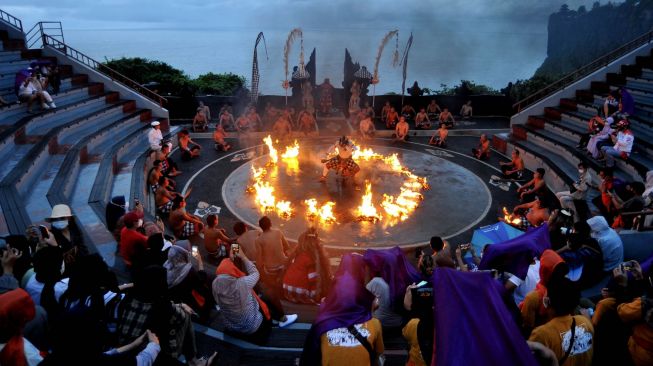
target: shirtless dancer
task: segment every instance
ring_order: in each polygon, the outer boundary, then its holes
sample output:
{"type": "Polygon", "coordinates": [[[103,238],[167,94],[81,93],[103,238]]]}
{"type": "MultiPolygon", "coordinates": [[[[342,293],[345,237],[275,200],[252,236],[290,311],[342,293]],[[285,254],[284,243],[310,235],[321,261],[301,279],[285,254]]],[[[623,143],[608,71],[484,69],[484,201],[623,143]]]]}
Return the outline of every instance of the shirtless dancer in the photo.
{"type": "Polygon", "coordinates": [[[194,235],[198,234],[202,231],[204,226],[201,219],[196,216],[188,214],[185,209],[186,205],[185,197],[178,195],[172,202],[172,211],[169,217],[168,222],[173,231],[174,235],[179,239],[187,239],[194,235]]]}
{"type": "Polygon", "coordinates": [[[511,155],[512,160],[509,162],[500,162],[499,164],[505,178],[510,179],[515,179],[517,180],[522,178],[524,167],[524,163],[522,159],[518,150],[514,149],[511,155]]]}
{"type": "Polygon", "coordinates": [[[326,181],[329,170],[333,169],[335,170],[342,169],[343,176],[350,176],[354,177],[360,170],[360,168],[356,162],[352,158],[352,154],[357,148],[346,136],[342,136],[336,144],[330,148],[329,153],[330,154],[337,152],[337,155],[329,159],[323,161],[324,165],[322,176],[320,178],[321,183],[326,181]]]}
{"type": "Polygon", "coordinates": [[[513,209],[513,213],[520,215],[522,216],[521,225],[522,228],[537,227],[544,223],[548,221],[550,215],[549,210],[546,206],[545,202],[536,197],[534,201],[522,204],[517,206],[513,209]]]}
{"type": "Polygon", "coordinates": [[[404,142],[407,140],[409,131],[409,126],[404,116],[401,116],[395,128],[395,132],[396,140],[394,141],[399,141],[404,142]]]}
{"type": "Polygon", "coordinates": [[[172,211],[173,201],[175,198],[180,197],[184,198],[188,197],[193,188],[189,188],[185,196],[180,195],[180,194],[169,189],[169,181],[165,176],[161,176],[158,182],[158,186],[155,193],[155,202],[157,209],[157,213],[163,216],[166,216],[172,211]]]}

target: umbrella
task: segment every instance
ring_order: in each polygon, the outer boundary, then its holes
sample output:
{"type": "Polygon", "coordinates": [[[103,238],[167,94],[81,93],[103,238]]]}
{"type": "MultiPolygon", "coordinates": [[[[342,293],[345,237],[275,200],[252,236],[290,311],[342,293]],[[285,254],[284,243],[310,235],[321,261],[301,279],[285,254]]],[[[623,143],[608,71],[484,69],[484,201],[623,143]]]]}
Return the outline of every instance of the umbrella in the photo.
{"type": "Polygon", "coordinates": [[[480,227],[474,231],[471,243],[474,247],[477,253],[481,253],[484,246],[488,244],[494,244],[504,242],[514,238],[523,234],[523,232],[504,222],[498,222],[498,223],[491,225],[480,227]]]}

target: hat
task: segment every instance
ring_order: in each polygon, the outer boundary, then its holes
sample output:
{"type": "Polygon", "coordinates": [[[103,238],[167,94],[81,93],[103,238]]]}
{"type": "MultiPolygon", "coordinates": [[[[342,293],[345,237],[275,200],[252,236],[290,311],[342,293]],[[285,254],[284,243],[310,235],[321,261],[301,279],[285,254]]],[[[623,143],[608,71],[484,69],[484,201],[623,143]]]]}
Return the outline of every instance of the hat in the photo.
{"type": "Polygon", "coordinates": [[[123,218],[125,225],[132,226],[140,219],[138,214],[135,212],[130,212],[126,214],[125,214],[123,218]]]}
{"type": "Polygon", "coordinates": [[[46,221],[53,221],[64,218],[68,218],[72,217],[72,215],[70,207],[64,204],[58,204],[53,207],[51,213],[50,217],[46,218],[46,221]]]}
{"type": "Polygon", "coordinates": [[[160,124],[160,122],[158,121],[153,121],[152,123],[151,121],[151,126],[154,127],[159,126],[160,124]]]}
{"type": "Polygon", "coordinates": [[[191,250],[191,243],[187,240],[178,240],[180,241],[176,241],[174,245],[182,248],[188,251],[189,253],[191,250]]]}
{"type": "Polygon", "coordinates": [[[173,245],[169,240],[165,239],[164,238],[164,243],[161,250],[162,252],[168,249],[173,245]]]}

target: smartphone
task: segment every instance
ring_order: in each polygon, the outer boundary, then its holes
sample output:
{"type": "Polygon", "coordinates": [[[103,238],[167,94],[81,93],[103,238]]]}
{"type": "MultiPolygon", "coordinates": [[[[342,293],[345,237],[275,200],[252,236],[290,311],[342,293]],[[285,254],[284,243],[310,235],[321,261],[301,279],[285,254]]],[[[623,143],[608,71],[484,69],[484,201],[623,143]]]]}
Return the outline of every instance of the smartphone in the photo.
{"type": "Polygon", "coordinates": [[[425,281],[423,281],[419,282],[416,286],[418,288],[423,286],[427,284],[429,282],[425,281]]]}
{"type": "Polygon", "coordinates": [[[44,225],[39,225],[39,229],[40,235],[43,239],[49,239],[49,233],[47,229],[44,225]]]}
{"type": "Polygon", "coordinates": [[[197,256],[199,253],[198,247],[196,246],[192,246],[191,251],[192,249],[192,254],[193,256],[197,256]]]}
{"type": "Polygon", "coordinates": [[[632,271],[632,264],[629,260],[629,262],[625,262],[620,265],[622,273],[623,272],[632,271]]]}
{"type": "Polygon", "coordinates": [[[471,248],[471,244],[469,243],[465,244],[460,244],[459,247],[461,250],[469,250],[471,248]]]}
{"type": "Polygon", "coordinates": [[[231,251],[233,255],[239,254],[240,248],[239,244],[234,244],[236,243],[232,244],[231,245],[231,251]]]}

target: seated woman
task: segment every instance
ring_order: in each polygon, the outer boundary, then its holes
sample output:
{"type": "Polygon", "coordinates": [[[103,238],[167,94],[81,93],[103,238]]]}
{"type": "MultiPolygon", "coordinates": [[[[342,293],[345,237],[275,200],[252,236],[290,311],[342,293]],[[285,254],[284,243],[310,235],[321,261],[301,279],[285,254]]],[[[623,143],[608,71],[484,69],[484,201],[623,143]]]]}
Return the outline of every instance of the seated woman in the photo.
{"type": "Polygon", "coordinates": [[[195,143],[190,137],[190,134],[188,130],[183,130],[178,133],[178,145],[181,152],[181,156],[182,160],[187,161],[199,156],[201,148],[199,144],[195,143]]]}
{"type": "Polygon", "coordinates": [[[330,287],[331,280],[330,265],[328,258],[324,252],[319,240],[317,229],[312,227],[300,235],[297,248],[290,259],[291,263],[287,269],[283,279],[284,296],[289,301],[297,303],[303,303],[318,304],[322,298],[326,295],[330,287]]]}
{"type": "Polygon", "coordinates": [[[2,325],[0,332],[0,340],[3,346],[0,352],[0,361],[4,365],[38,365],[43,359],[39,351],[28,339],[23,336],[23,330],[26,324],[34,318],[36,314],[36,308],[34,302],[28,293],[19,288],[0,294],[0,322],[2,325]]]}
{"type": "Polygon", "coordinates": [[[173,202],[169,218],[169,225],[175,235],[178,239],[187,239],[201,232],[204,226],[201,219],[198,217],[187,213],[185,209],[186,205],[185,197],[181,196],[176,196],[173,202]]]}
{"type": "Polygon", "coordinates": [[[266,341],[269,335],[272,323],[268,305],[255,293],[254,288],[259,280],[260,276],[256,266],[246,257],[242,251],[235,253],[231,250],[230,258],[222,261],[215,272],[217,276],[213,282],[212,289],[214,298],[221,311],[223,317],[225,329],[255,343],[260,344],[266,341]],[[239,266],[244,268],[245,272],[240,270],[239,266]]]}
{"type": "Polygon", "coordinates": [[[445,124],[441,123],[439,128],[429,140],[429,144],[432,145],[444,148],[445,146],[446,148],[446,140],[448,136],[448,129],[447,129],[445,124]]]}
{"type": "Polygon", "coordinates": [[[201,320],[207,320],[214,303],[207,279],[207,274],[204,270],[204,266],[201,255],[197,252],[191,250],[190,242],[186,240],[181,240],[172,245],[168,251],[168,260],[162,265],[167,271],[168,292],[171,301],[178,303],[183,303],[189,305],[193,310],[199,314],[201,320]],[[195,258],[198,264],[196,270],[191,258],[195,258]]]}
{"type": "Polygon", "coordinates": [[[231,145],[226,142],[225,139],[227,135],[222,125],[218,124],[215,131],[214,132],[213,136],[214,142],[214,146],[217,151],[223,151],[225,152],[230,150],[231,149],[231,145]]]}
{"type": "Polygon", "coordinates": [[[168,296],[168,289],[165,268],[158,266],[147,266],[134,277],[134,288],[123,301],[122,312],[118,326],[118,344],[127,344],[141,337],[148,329],[157,335],[160,340],[161,353],[159,357],[163,356],[172,359],[178,359],[182,354],[190,365],[198,365],[207,366],[215,357],[215,353],[208,361],[198,358],[194,331],[191,316],[194,312],[188,305],[181,303],[173,303],[168,296]]]}
{"type": "Polygon", "coordinates": [[[62,250],[58,247],[47,246],[37,251],[33,258],[34,268],[34,273],[30,278],[29,271],[26,275],[27,281],[24,287],[33,300],[35,304],[40,305],[47,311],[50,312],[54,309],[58,309],[58,301],[68,287],[69,279],[62,277],[61,271],[63,264],[63,255],[62,250]]]}

